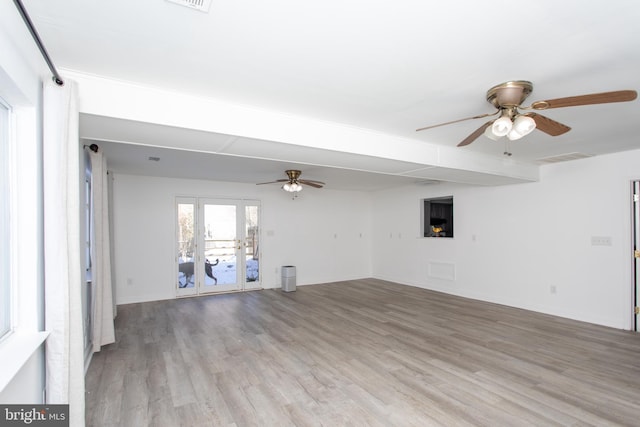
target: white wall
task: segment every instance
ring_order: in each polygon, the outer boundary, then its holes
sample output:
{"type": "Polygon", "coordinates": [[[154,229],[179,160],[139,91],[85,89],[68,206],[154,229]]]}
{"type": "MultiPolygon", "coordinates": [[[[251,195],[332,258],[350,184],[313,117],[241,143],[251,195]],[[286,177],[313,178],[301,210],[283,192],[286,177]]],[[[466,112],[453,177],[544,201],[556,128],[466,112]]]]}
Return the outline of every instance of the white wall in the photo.
{"type": "Polygon", "coordinates": [[[270,186],[125,175],[115,173],[114,177],[113,204],[116,299],[118,304],[175,298],[175,196],[194,196],[218,198],[242,198],[262,201],[261,272],[262,286],[267,288],[280,287],[280,265],[293,265],[297,266],[297,284],[301,285],[367,277],[371,277],[371,199],[368,193],[336,191],[307,188],[294,200],[276,185],[270,186]]]}
{"type": "Polygon", "coordinates": [[[640,178],[640,150],[545,166],[541,169],[541,182],[497,187],[474,187],[443,184],[377,192],[373,201],[373,273],[376,277],[472,298],[514,306],[623,329],[630,329],[632,320],[632,254],[630,181],[640,178]],[[419,238],[420,198],[454,195],[455,238],[451,239],[441,238],[419,238]],[[429,262],[450,264],[455,270],[455,278],[451,280],[429,277],[429,262]],[[592,246],[591,236],[611,236],[612,246],[592,246]],[[550,292],[553,285],[557,293],[550,292]]]}
{"type": "Polygon", "coordinates": [[[29,357],[10,383],[5,388],[0,391],[0,403],[5,404],[40,404],[44,403],[43,396],[44,386],[43,371],[45,362],[44,345],[41,348],[33,353],[29,357]]]}

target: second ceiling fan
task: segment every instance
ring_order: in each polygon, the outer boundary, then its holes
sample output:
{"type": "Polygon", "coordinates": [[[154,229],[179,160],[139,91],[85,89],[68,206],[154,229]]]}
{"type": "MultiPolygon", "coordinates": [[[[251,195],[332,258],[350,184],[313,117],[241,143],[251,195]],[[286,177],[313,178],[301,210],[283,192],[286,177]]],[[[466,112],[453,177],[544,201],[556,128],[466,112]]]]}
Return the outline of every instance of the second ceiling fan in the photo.
{"type": "Polygon", "coordinates": [[[637,99],[637,92],[633,90],[624,90],[575,96],[533,102],[530,106],[521,106],[533,89],[533,84],[528,81],[519,80],[506,82],[495,86],[487,91],[486,99],[498,110],[492,113],[483,114],[420,128],[415,131],[420,131],[464,121],[499,115],[499,117],[486,122],[458,144],[458,147],[469,145],[483,134],[494,140],[504,136],[511,140],[517,140],[537,129],[552,136],[558,136],[567,132],[572,128],[535,112],[521,112],[520,110],[533,110],[537,111],[557,108],[631,101],[637,99]]]}
{"type": "Polygon", "coordinates": [[[277,183],[284,183],[282,189],[288,192],[296,193],[302,190],[302,184],[310,186],[316,188],[322,188],[326,183],[318,181],[304,179],[300,179],[301,171],[299,170],[286,170],[285,172],[289,179],[280,179],[275,181],[259,183],[255,185],[259,185],[277,183]]]}

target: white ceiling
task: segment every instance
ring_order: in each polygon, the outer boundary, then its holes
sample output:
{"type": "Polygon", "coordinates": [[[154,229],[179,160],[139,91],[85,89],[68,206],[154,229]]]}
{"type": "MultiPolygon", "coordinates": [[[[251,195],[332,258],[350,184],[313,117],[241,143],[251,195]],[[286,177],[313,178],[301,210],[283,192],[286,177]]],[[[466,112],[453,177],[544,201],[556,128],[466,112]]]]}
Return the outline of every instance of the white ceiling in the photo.
{"type": "MultiPolygon", "coordinates": [[[[208,14],[162,0],[24,0],[25,6],[57,67],[302,117],[337,123],[452,148],[485,121],[477,119],[416,133],[415,128],[494,111],[485,98],[486,89],[508,80],[530,80],[535,86],[529,101],[640,87],[640,3],[636,0],[541,0],[527,3],[510,1],[342,0],[305,1],[295,0],[213,0],[208,14]]],[[[109,118],[82,115],[81,135],[100,141],[108,155],[111,168],[125,172],[150,173],[174,176],[254,182],[283,178],[285,167],[302,167],[305,178],[334,182],[334,188],[353,178],[353,189],[374,189],[407,183],[426,173],[397,177],[395,163],[388,174],[378,175],[331,168],[292,163],[271,156],[266,160],[177,151],[142,139],[149,134],[141,123],[122,128],[117,138],[109,134],[109,118]],[[157,145],[158,157],[172,161],[148,162],[153,150],[125,143],[157,145]],[[214,161],[223,166],[206,169],[214,161]]],[[[538,131],[507,147],[520,162],[535,162],[547,157],[571,153],[594,155],[640,148],[640,101],[626,103],[551,109],[543,114],[573,128],[569,133],[554,138],[538,131]]],[[[165,128],[167,139],[232,141],[233,135],[203,135],[197,131],[165,128]]],[[[502,157],[505,145],[482,137],[462,151],[502,157]]],[[[379,172],[379,166],[366,167],[377,159],[360,156],[358,169],[379,172]]],[[[439,179],[449,179],[445,172],[439,179]]]]}

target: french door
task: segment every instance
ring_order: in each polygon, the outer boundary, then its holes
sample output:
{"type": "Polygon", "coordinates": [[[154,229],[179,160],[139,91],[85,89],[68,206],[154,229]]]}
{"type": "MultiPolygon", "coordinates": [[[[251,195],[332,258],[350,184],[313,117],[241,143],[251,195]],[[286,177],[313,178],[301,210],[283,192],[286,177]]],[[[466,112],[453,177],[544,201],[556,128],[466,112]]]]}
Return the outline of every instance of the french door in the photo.
{"type": "Polygon", "coordinates": [[[634,330],[640,332],[640,181],[633,181],[633,197],[632,201],[633,211],[633,269],[634,291],[634,330]]]}
{"type": "Polygon", "coordinates": [[[259,225],[260,203],[255,201],[224,199],[192,198],[178,197],[176,201],[176,289],[178,297],[223,292],[243,291],[260,288],[259,261],[259,225]]]}

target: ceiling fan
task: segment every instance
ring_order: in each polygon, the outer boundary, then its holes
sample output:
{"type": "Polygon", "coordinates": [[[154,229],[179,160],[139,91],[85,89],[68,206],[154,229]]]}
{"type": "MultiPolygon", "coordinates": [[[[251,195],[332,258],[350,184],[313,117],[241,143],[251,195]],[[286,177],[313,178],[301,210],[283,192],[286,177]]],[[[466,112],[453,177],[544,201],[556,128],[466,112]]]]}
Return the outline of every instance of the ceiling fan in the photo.
{"type": "Polygon", "coordinates": [[[552,136],[558,136],[567,132],[572,128],[535,112],[520,112],[520,110],[539,110],[597,104],[631,101],[637,99],[637,92],[633,90],[625,90],[574,96],[533,102],[530,106],[521,106],[525,99],[529,96],[533,89],[533,83],[521,80],[502,83],[493,87],[486,92],[486,99],[498,110],[493,113],[483,114],[420,128],[415,131],[420,131],[464,121],[499,115],[499,117],[486,122],[461,142],[458,147],[469,145],[482,134],[494,140],[506,135],[509,140],[517,140],[537,129],[552,136]]]}
{"type": "Polygon", "coordinates": [[[280,179],[275,181],[259,183],[255,185],[259,185],[277,183],[285,183],[282,187],[285,191],[289,192],[296,193],[302,190],[302,184],[310,186],[316,188],[322,188],[325,184],[324,182],[302,179],[299,178],[301,174],[301,170],[286,170],[285,172],[289,179],[280,179]]]}

